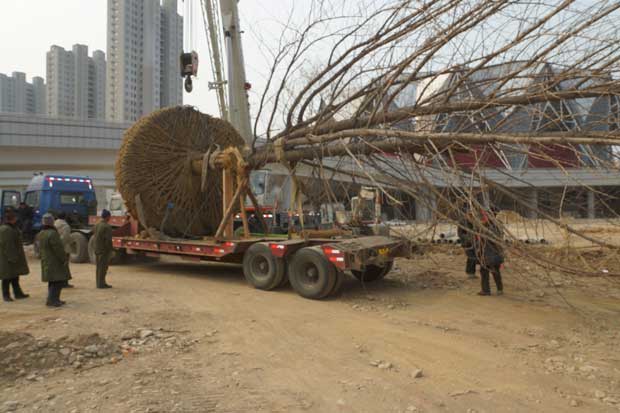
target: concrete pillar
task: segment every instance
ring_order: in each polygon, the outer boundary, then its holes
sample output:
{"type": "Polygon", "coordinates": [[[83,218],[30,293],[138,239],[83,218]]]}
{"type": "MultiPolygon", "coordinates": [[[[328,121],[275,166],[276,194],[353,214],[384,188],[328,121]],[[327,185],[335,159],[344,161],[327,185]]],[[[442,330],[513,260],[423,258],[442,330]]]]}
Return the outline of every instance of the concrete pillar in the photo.
{"type": "Polygon", "coordinates": [[[482,192],[482,199],[481,201],[484,208],[488,210],[491,206],[490,196],[488,190],[487,192],[486,190],[482,192]]]}
{"type": "Polygon", "coordinates": [[[595,195],[593,191],[588,191],[587,194],[587,217],[588,219],[592,219],[596,218],[595,199],[595,195]]]}
{"type": "Polygon", "coordinates": [[[531,219],[538,219],[538,214],[537,210],[538,206],[538,192],[537,188],[531,188],[526,195],[526,197],[528,204],[527,217],[531,219]]]}
{"type": "Polygon", "coordinates": [[[437,200],[435,195],[430,189],[426,188],[420,188],[418,197],[416,200],[415,205],[416,221],[425,222],[431,221],[434,216],[434,211],[437,206],[437,200]]]}

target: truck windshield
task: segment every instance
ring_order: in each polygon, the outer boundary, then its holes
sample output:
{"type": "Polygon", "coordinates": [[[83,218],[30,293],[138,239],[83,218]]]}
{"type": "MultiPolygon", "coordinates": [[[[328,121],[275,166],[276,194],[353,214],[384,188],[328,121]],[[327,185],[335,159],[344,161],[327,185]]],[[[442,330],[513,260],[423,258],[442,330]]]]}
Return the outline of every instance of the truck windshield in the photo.
{"type": "Polygon", "coordinates": [[[109,206],[110,211],[122,211],[123,209],[123,199],[113,198],[110,200],[110,208],[109,206]]]}
{"type": "Polygon", "coordinates": [[[253,171],[250,175],[250,187],[252,191],[255,195],[260,195],[264,194],[266,185],[266,179],[267,173],[264,171],[253,171]]]}
{"type": "Polygon", "coordinates": [[[28,192],[25,196],[24,202],[29,206],[33,208],[39,208],[40,192],[41,191],[31,191],[33,192],[28,192]]]}
{"type": "Polygon", "coordinates": [[[60,195],[60,203],[63,205],[71,205],[84,204],[84,195],[81,193],[79,193],[61,192],[60,195]]]}
{"type": "Polygon", "coordinates": [[[8,191],[3,193],[2,206],[7,207],[7,206],[16,207],[18,206],[19,202],[18,196],[16,192],[8,191]]]}

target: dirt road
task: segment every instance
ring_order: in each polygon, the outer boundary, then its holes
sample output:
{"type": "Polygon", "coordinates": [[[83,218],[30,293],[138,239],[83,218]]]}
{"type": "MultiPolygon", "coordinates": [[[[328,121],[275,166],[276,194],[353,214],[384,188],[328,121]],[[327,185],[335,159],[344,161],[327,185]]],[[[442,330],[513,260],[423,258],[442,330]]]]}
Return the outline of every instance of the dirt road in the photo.
{"type": "Polygon", "coordinates": [[[461,256],[441,253],[398,263],[397,268],[385,281],[364,286],[349,278],[342,296],[324,302],[301,299],[289,288],[274,292],[257,291],[247,286],[239,268],[168,261],[111,268],[109,280],[114,290],[94,290],[94,268],[88,264],[72,266],[76,288],[62,292],[68,306],[50,310],[43,305],[45,290],[36,261],[29,262],[33,273],[22,281],[31,299],[0,305],[0,385],[0,411],[85,412],[429,412],[611,412],[620,410],[620,303],[617,280],[591,278],[581,282],[528,283],[509,264],[505,277],[507,294],[502,297],[477,297],[478,281],[464,280],[461,256]],[[569,308],[556,292],[560,291],[576,309],[569,308]]]}

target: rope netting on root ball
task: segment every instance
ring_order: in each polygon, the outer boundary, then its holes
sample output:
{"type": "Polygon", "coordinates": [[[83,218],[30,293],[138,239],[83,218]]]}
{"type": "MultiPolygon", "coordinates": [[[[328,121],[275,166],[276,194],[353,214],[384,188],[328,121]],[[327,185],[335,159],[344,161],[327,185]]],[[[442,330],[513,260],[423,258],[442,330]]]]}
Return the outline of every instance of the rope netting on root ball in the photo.
{"type": "Polygon", "coordinates": [[[115,175],[118,189],[127,205],[129,212],[147,227],[163,228],[165,233],[172,236],[203,236],[214,235],[222,217],[222,170],[209,170],[207,185],[202,186],[202,177],[192,170],[192,161],[202,159],[209,150],[243,146],[244,141],[232,125],[225,121],[202,113],[190,106],[163,109],[144,117],[127,130],[117,158],[115,175]]]}

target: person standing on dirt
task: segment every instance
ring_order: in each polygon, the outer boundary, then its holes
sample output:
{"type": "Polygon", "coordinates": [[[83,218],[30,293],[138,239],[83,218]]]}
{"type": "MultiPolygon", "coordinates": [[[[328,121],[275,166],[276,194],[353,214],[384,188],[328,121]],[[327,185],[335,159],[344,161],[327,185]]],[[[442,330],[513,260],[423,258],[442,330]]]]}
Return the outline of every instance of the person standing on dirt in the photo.
{"type": "Polygon", "coordinates": [[[21,230],[24,239],[27,243],[31,243],[33,239],[33,235],[32,226],[33,222],[34,214],[33,208],[28,205],[24,202],[20,202],[17,211],[18,221],[18,225],[21,230]]]}
{"type": "MultiPolygon", "coordinates": [[[[55,221],[54,222],[54,226],[58,232],[67,256],[66,264],[67,266],[67,270],[70,275],[69,260],[71,249],[71,228],[66,219],[66,213],[63,211],[59,212],[55,221]]],[[[73,288],[74,286],[67,281],[63,288],[73,288]]]]}
{"type": "Polygon", "coordinates": [[[12,285],[15,299],[24,299],[30,296],[23,292],[19,283],[20,276],[29,274],[29,269],[24,252],[21,233],[17,225],[17,214],[14,208],[8,206],[4,212],[4,221],[0,226],[0,277],[2,289],[3,301],[8,302],[13,301],[10,294],[10,288],[12,285]]]}
{"type": "Polygon", "coordinates": [[[476,277],[476,266],[478,262],[476,256],[473,243],[474,231],[474,227],[469,207],[467,205],[462,208],[462,219],[458,222],[457,235],[461,242],[461,245],[464,250],[466,257],[466,261],[465,272],[468,278],[472,279],[476,277]]]}
{"type": "Polygon", "coordinates": [[[111,215],[108,210],[104,209],[101,214],[101,220],[96,225],[94,231],[94,246],[96,257],[96,287],[102,289],[112,287],[106,283],[106,276],[113,248],[112,241],[112,228],[108,223],[110,219],[111,215]]]}
{"type": "Polygon", "coordinates": [[[61,291],[71,277],[68,265],[68,256],[64,248],[60,235],[54,225],[54,218],[51,214],[47,213],[42,217],[42,230],[37,236],[41,257],[41,271],[42,281],[48,283],[48,295],[46,305],[50,307],[60,307],[66,303],[60,299],[61,291]]]}
{"type": "Polygon", "coordinates": [[[480,266],[481,284],[481,290],[477,295],[486,296],[491,295],[489,273],[492,273],[497,289],[497,295],[503,295],[503,284],[501,274],[501,266],[504,261],[504,258],[500,244],[502,237],[501,229],[493,221],[490,217],[489,212],[482,210],[478,221],[474,225],[474,229],[477,225],[479,228],[474,237],[474,248],[477,260],[480,266]]]}

